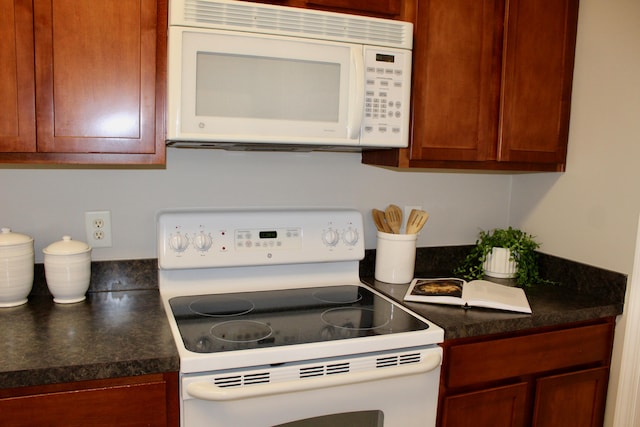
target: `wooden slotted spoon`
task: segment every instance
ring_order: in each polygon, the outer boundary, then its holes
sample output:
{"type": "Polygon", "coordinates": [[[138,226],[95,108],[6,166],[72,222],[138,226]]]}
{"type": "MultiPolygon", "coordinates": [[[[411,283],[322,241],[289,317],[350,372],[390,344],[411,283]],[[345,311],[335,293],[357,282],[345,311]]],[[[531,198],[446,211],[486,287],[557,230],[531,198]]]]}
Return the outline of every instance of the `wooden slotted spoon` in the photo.
{"type": "Polygon", "coordinates": [[[402,225],[403,219],[403,214],[401,208],[396,205],[390,204],[385,211],[385,218],[387,223],[391,229],[395,234],[400,234],[400,230],[402,225]]]}
{"type": "Polygon", "coordinates": [[[387,223],[385,218],[385,214],[383,211],[376,209],[372,209],[372,214],[375,225],[378,231],[389,233],[393,233],[391,229],[387,223]]]}
{"type": "Polygon", "coordinates": [[[406,234],[416,234],[422,229],[424,225],[427,221],[429,217],[429,215],[426,211],[414,209],[410,212],[406,227],[406,234]]]}

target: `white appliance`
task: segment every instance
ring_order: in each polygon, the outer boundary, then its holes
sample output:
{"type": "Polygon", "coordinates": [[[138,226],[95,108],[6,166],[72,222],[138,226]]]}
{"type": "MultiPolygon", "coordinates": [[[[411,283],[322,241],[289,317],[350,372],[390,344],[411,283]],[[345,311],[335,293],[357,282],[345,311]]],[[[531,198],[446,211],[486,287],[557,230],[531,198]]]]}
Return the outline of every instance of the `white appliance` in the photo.
{"type": "Polygon", "coordinates": [[[361,282],[359,278],[359,261],[364,256],[362,216],[358,211],[346,209],[205,209],[161,211],[157,218],[159,288],[180,356],[181,427],[274,426],[379,426],[390,427],[435,426],[442,349],[436,344],[443,341],[443,329],[412,313],[361,282]]]}
{"type": "Polygon", "coordinates": [[[233,0],[171,0],[169,24],[167,139],[169,146],[216,147],[231,149],[340,149],[348,151],[365,147],[404,147],[408,146],[411,78],[412,23],[233,0]]]}

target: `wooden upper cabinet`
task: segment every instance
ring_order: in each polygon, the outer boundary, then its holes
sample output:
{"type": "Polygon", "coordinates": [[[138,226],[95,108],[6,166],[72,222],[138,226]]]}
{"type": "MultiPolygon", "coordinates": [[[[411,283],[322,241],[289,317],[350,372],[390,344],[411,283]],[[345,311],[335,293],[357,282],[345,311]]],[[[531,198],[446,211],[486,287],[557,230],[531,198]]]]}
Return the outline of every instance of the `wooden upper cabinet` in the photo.
{"type": "MultiPolygon", "coordinates": [[[[30,19],[33,23],[32,35],[34,42],[30,49],[25,43],[16,56],[29,53],[35,60],[32,70],[31,82],[35,82],[35,98],[36,136],[12,153],[0,153],[0,161],[128,164],[163,164],[165,159],[164,122],[166,71],[166,42],[167,0],[103,0],[95,2],[67,0],[34,0],[30,19]]],[[[16,6],[30,2],[15,0],[16,6]]]]}
{"type": "Polygon", "coordinates": [[[363,163],[400,167],[483,169],[535,171],[564,171],[567,145],[578,5],[578,0],[482,0],[471,2],[460,0],[419,0],[415,13],[412,102],[412,135],[409,149],[376,150],[363,152],[363,163]]]}
{"type": "Polygon", "coordinates": [[[34,151],[36,147],[35,134],[35,94],[33,44],[33,31],[32,8],[30,0],[0,0],[0,32],[0,93],[0,151],[5,152],[34,151]]]}
{"type": "Polygon", "coordinates": [[[495,159],[496,151],[501,57],[503,0],[462,1],[437,0],[420,2],[417,17],[414,59],[413,103],[411,159],[455,161],[481,161],[495,159]]]}
{"type": "Polygon", "coordinates": [[[508,161],[564,165],[568,138],[571,95],[578,13],[578,0],[511,0],[506,23],[504,63],[502,82],[503,92],[501,110],[499,160],[508,161]]]}

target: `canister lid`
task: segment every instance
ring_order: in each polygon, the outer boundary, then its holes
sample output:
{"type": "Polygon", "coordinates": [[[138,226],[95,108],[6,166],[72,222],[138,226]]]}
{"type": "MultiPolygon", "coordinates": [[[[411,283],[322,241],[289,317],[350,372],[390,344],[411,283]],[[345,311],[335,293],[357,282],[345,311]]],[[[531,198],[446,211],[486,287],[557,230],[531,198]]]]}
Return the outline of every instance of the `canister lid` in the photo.
{"type": "Polygon", "coordinates": [[[83,253],[91,250],[91,247],[87,244],[83,242],[77,241],[72,240],[70,236],[64,235],[61,241],[54,242],[42,250],[44,253],[50,255],[69,255],[83,253]]]}
{"type": "Polygon", "coordinates": [[[9,246],[23,244],[32,242],[34,240],[30,236],[23,234],[11,232],[10,228],[0,228],[0,246],[9,246]]]}

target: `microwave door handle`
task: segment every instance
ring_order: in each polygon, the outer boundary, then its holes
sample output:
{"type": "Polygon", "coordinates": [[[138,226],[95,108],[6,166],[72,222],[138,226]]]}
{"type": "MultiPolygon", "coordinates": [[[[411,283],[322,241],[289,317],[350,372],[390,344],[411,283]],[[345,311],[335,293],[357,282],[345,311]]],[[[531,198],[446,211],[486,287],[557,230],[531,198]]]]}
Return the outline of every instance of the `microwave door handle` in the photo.
{"type": "Polygon", "coordinates": [[[350,99],[350,108],[348,114],[347,132],[349,139],[359,139],[364,112],[365,92],[365,80],[364,59],[363,48],[359,46],[351,48],[351,57],[352,71],[350,79],[350,91],[349,95],[350,99]]]}

